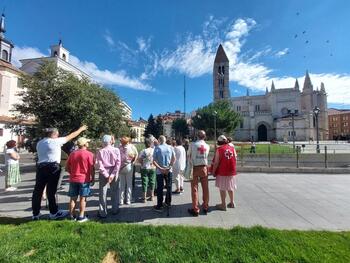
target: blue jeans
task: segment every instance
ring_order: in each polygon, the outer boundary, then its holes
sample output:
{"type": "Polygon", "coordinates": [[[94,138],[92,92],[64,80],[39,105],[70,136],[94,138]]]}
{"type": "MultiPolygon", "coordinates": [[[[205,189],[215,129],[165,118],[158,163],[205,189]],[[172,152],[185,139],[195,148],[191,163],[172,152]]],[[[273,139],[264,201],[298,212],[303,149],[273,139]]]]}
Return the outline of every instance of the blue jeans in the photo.
{"type": "Polygon", "coordinates": [[[162,174],[157,174],[157,205],[158,207],[162,207],[163,205],[163,193],[164,181],[163,182],[164,178],[166,182],[166,195],[165,202],[167,205],[171,205],[172,184],[172,174],[170,171],[166,176],[162,174]]]}

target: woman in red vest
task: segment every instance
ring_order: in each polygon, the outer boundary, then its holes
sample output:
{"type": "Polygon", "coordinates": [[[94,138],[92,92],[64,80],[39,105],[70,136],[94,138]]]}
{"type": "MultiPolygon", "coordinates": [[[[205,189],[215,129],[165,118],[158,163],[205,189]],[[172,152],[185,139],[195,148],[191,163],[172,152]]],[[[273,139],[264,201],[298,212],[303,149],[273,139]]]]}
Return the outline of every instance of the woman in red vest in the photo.
{"type": "Polygon", "coordinates": [[[236,186],[236,152],[234,146],[231,144],[229,144],[227,139],[224,135],[220,135],[217,140],[218,146],[215,154],[212,174],[216,177],[216,187],[218,187],[220,191],[221,200],[221,204],[215,205],[218,210],[226,211],[226,190],[229,194],[230,202],[227,206],[229,208],[235,208],[234,197],[234,191],[237,187],[236,186]]]}

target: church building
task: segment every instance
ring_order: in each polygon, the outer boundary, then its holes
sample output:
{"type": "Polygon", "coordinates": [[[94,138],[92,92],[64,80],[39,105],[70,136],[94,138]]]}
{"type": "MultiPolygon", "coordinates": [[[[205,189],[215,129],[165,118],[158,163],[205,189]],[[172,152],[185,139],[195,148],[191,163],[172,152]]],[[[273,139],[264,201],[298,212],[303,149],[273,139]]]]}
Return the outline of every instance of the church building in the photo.
{"type": "Polygon", "coordinates": [[[316,123],[318,120],[319,140],[328,140],[327,96],[323,82],[315,91],[308,72],[306,70],[305,81],[301,90],[297,79],[293,87],[289,88],[276,88],[273,81],[270,90],[266,89],[265,95],[250,95],[248,90],[245,96],[231,97],[229,86],[229,60],[221,44],[219,45],[214,62],[213,73],[213,89],[214,101],[225,100],[230,100],[233,110],[240,113],[242,120],[234,135],[235,140],[242,141],[268,141],[272,140],[285,141],[292,141],[294,136],[295,141],[299,141],[316,140],[316,123]],[[314,108],[320,109],[316,119],[314,112],[314,108]]]}

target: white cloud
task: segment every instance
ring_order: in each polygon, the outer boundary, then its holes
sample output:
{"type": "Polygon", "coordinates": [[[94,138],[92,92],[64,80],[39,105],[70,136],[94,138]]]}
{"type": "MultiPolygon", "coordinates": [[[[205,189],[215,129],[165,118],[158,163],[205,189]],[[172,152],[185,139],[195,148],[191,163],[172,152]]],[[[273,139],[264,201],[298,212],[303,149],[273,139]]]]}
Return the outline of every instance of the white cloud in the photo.
{"type": "MultiPolygon", "coordinates": [[[[128,74],[124,71],[112,71],[105,69],[100,69],[96,64],[87,61],[83,61],[72,55],[70,57],[70,63],[83,71],[92,77],[93,80],[101,84],[114,85],[126,87],[139,90],[153,91],[152,87],[146,83],[140,78],[128,76],[128,74]]],[[[41,52],[38,48],[30,47],[15,47],[13,51],[13,62],[15,66],[19,67],[21,66],[20,59],[31,58],[43,57],[48,55],[41,52]]]]}
{"type": "Polygon", "coordinates": [[[20,47],[16,47],[18,46],[14,47],[12,54],[12,62],[17,68],[21,67],[21,62],[18,60],[32,58],[37,58],[49,56],[48,55],[41,52],[38,48],[32,47],[26,47],[28,46],[20,47]]]}
{"type": "Polygon", "coordinates": [[[284,48],[286,49],[281,50],[277,52],[276,52],[275,56],[279,58],[289,53],[289,48],[284,48]]]}
{"type": "Polygon", "coordinates": [[[147,39],[146,39],[142,37],[138,37],[136,41],[138,45],[139,49],[138,48],[139,52],[147,52],[149,49],[151,45],[151,37],[150,37],[147,39]]]}
{"type": "Polygon", "coordinates": [[[111,35],[110,31],[107,29],[105,32],[105,34],[103,36],[107,43],[110,48],[114,48],[115,46],[115,44],[114,40],[111,35]]]}

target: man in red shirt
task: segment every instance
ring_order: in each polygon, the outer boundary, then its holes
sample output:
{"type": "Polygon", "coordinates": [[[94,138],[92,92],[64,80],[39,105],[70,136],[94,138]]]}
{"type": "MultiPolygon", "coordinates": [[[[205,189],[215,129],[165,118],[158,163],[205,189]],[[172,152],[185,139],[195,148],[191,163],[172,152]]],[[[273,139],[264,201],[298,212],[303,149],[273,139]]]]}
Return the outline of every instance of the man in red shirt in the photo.
{"type": "Polygon", "coordinates": [[[79,216],[76,220],[79,222],[84,222],[89,219],[85,216],[86,199],[90,194],[90,185],[93,185],[94,181],[94,157],[92,153],[87,150],[88,144],[90,140],[83,137],[80,137],[77,142],[79,149],[70,154],[66,164],[66,169],[70,175],[69,178],[70,182],[69,191],[68,195],[70,196],[70,209],[69,207],[71,218],[75,218],[75,207],[78,196],[80,196],[80,211],[79,216]]]}

